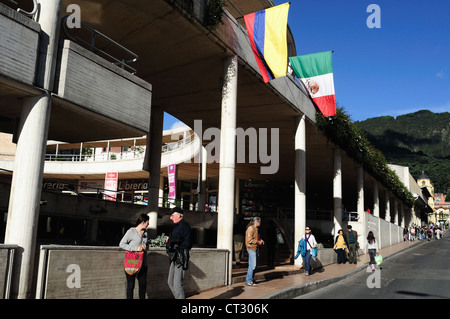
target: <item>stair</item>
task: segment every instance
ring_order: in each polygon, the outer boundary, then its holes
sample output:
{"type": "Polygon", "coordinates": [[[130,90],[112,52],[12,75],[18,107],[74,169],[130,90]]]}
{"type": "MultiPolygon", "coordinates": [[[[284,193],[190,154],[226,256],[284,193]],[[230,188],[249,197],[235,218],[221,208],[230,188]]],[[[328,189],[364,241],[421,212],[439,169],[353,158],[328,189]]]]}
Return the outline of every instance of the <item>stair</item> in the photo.
{"type": "MultiPolygon", "coordinates": [[[[262,281],[281,277],[292,274],[297,274],[303,272],[303,270],[299,270],[298,267],[294,268],[293,263],[293,256],[287,244],[282,244],[277,246],[275,257],[275,268],[268,267],[267,262],[267,248],[263,246],[260,253],[260,257],[255,278],[256,281],[262,281]]],[[[247,254],[245,254],[244,260],[239,265],[233,262],[232,279],[232,284],[243,282],[245,282],[246,276],[248,269],[247,254]]]]}

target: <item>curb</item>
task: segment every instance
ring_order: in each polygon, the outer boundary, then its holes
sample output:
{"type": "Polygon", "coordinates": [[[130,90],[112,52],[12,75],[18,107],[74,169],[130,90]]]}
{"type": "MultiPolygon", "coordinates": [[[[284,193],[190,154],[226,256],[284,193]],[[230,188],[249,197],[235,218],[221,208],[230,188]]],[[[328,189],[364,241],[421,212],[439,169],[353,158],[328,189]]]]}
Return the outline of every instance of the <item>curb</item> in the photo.
{"type": "MultiPolygon", "coordinates": [[[[304,284],[299,285],[283,289],[274,293],[264,296],[260,299],[292,299],[302,294],[306,294],[308,293],[327,286],[339,281],[347,278],[368,267],[366,263],[365,265],[359,267],[342,275],[304,284]]],[[[396,252],[390,255],[382,258],[385,260],[390,258],[396,255],[404,252],[414,247],[427,243],[427,241],[421,241],[417,243],[396,252]]]]}

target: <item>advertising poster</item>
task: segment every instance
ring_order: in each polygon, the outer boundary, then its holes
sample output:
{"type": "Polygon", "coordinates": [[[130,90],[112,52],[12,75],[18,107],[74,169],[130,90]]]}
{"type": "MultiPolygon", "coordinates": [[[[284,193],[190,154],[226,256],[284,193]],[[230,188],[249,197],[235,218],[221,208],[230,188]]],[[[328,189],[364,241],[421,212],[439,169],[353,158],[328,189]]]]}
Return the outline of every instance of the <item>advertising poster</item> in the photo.
{"type": "Polygon", "coordinates": [[[105,200],[116,201],[117,194],[118,178],[118,172],[107,172],[105,176],[105,182],[104,187],[105,189],[104,194],[104,198],[105,200]]]}
{"type": "Polygon", "coordinates": [[[176,165],[174,164],[172,164],[168,166],[168,179],[169,189],[168,200],[172,203],[176,202],[175,201],[176,195],[176,165]]]}

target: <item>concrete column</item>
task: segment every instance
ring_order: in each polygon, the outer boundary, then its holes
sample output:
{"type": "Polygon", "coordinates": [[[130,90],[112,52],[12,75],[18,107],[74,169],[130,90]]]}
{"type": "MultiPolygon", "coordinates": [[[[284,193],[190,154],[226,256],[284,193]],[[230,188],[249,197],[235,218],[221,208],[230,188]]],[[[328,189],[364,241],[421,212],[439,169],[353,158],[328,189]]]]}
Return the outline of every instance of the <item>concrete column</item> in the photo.
{"type": "Polygon", "coordinates": [[[363,168],[364,167],[360,166],[357,169],[357,193],[358,191],[357,198],[357,211],[360,217],[365,213],[364,204],[364,173],[363,168]]]}
{"type": "Polygon", "coordinates": [[[24,99],[17,140],[17,145],[8,211],[8,216],[5,234],[5,244],[15,244],[19,246],[15,260],[11,288],[11,297],[23,299],[31,297],[37,229],[39,214],[43,172],[45,160],[45,153],[51,109],[51,100],[50,93],[53,88],[59,35],[62,0],[38,0],[40,7],[37,20],[41,27],[36,85],[46,91],[42,95],[24,99]]]}
{"type": "Polygon", "coordinates": [[[396,199],[394,199],[394,217],[393,224],[398,225],[398,216],[399,218],[398,209],[398,200],[396,199]]]}
{"type": "Polygon", "coordinates": [[[228,280],[227,284],[231,284],[232,266],[233,240],[234,207],[235,199],[235,165],[236,143],[236,137],[235,133],[236,129],[237,95],[238,69],[238,60],[237,56],[231,56],[225,62],[224,75],[224,79],[222,91],[220,153],[219,178],[218,211],[217,244],[217,249],[226,249],[230,251],[228,269],[228,280]]]}
{"type": "Polygon", "coordinates": [[[333,188],[334,212],[334,230],[332,234],[333,236],[337,235],[338,230],[342,228],[342,176],[341,163],[342,159],[341,154],[341,148],[334,148],[334,165],[333,188]]]}
{"type": "Polygon", "coordinates": [[[38,0],[39,10],[37,14],[37,21],[41,27],[37,75],[36,82],[37,86],[49,91],[52,91],[54,86],[54,77],[56,66],[56,60],[58,52],[59,34],[63,1],[64,0],[38,0]]]}
{"type": "Polygon", "coordinates": [[[385,220],[389,222],[390,222],[390,205],[389,194],[389,190],[385,190],[385,203],[386,201],[385,210],[385,220]]]}
{"type": "Polygon", "coordinates": [[[201,247],[203,247],[205,244],[205,227],[198,227],[196,228],[197,232],[197,244],[201,247]]]}
{"type": "MultiPolygon", "coordinates": [[[[294,254],[296,254],[298,243],[305,231],[306,223],[306,126],[305,115],[303,115],[297,119],[297,126],[295,134],[295,193],[294,216],[294,254]]],[[[302,259],[300,258],[295,259],[295,265],[302,265],[302,259]]]]}
{"type": "Polygon", "coordinates": [[[159,201],[160,183],[161,161],[162,131],[163,133],[163,121],[164,113],[162,107],[158,106],[151,106],[150,131],[149,136],[147,136],[147,147],[146,156],[148,156],[144,165],[148,165],[149,176],[148,199],[148,213],[149,218],[148,233],[150,238],[155,238],[157,234],[158,205],[159,201]]]}
{"type": "Polygon", "coordinates": [[[99,222],[98,218],[92,218],[88,223],[88,235],[89,241],[93,242],[97,241],[98,228],[99,222]]]}
{"type": "Polygon", "coordinates": [[[31,286],[33,275],[37,228],[39,216],[43,172],[45,160],[45,153],[51,104],[51,99],[49,95],[44,95],[25,99],[21,119],[21,124],[16,151],[8,211],[7,225],[5,235],[5,244],[15,244],[20,247],[15,261],[11,291],[11,297],[23,299],[31,297],[31,286]]]}
{"type": "Polygon", "coordinates": [[[199,173],[198,198],[198,206],[197,210],[203,212],[204,212],[206,203],[207,201],[206,184],[207,174],[207,153],[204,147],[202,145],[199,150],[200,163],[199,164],[199,173]]]}
{"type": "MultiPolygon", "coordinates": [[[[385,191],[386,205],[385,220],[390,223],[391,217],[390,212],[390,203],[389,194],[389,190],[387,190],[385,191]]],[[[391,225],[389,224],[388,230],[389,228],[389,234],[386,235],[389,236],[389,246],[392,245],[392,238],[391,233],[392,235],[391,229],[391,225]]]]}
{"type": "Polygon", "coordinates": [[[357,207],[357,211],[359,215],[359,219],[358,222],[362,224],[362,228],[358,235],[360,244],[364,243],[367,236],[366,234],[367,224],[367,213],[365,212],[364,201],[364,170],[362,165],[357,168],[357,184],[358,194],[357,207]]]}
{"type": "Polygon", "coordinates": [[[405,226],[405,212],[403,204],[403,202],[400,202],[400,226],[404,228],[405,226]]]}
{"type": "Polygon", "coordinates": [[[374,180],[373,183],[373,190],[374,188],[373,196],[374,204],[373,213],[375,217],[379,217],[380,216],[379,205],[379,193],[378,184],[376,180],[374,180]]]}

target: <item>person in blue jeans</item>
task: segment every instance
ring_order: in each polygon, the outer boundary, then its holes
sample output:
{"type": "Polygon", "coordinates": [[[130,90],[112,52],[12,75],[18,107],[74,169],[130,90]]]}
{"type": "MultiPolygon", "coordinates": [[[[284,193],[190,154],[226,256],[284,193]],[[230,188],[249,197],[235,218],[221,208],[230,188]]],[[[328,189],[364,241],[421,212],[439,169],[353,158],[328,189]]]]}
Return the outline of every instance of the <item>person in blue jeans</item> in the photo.
{"type": "Polygon", "coordinates": [[[306,254],[304,258],[305,264],[305,275],[308,276],[310,272],[311,268],[310,264],[311,254],[311,249],[316,247],[317,243],[315,238],[314,235],[312,235],[310,227],[307,226],[305,229],[305,234],[303,237],[304,241],[305,239],[306,247],[306,254]]]}
{"type": "Polygon", "coordinates": [[[245,242],[247,250],[249,257],[249,261],[248,270],[246,278],[246,286],[256,286],[254,278],[257,265],[259,257],[259,246],[264,245],[264,241],[260,237],[258,228],[261,224],[261,220],[259,217],[255,217],[247,226],[245,238],[245,242]]]}

